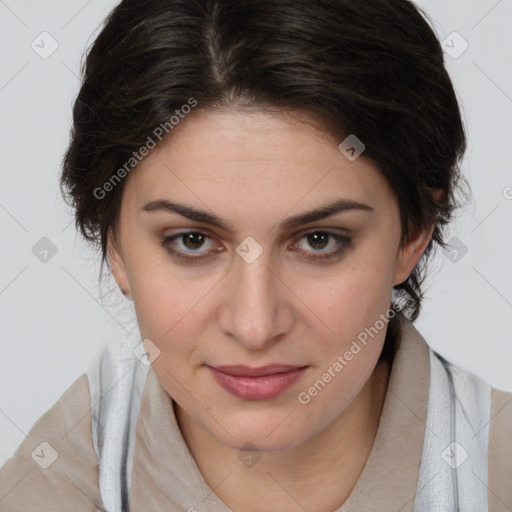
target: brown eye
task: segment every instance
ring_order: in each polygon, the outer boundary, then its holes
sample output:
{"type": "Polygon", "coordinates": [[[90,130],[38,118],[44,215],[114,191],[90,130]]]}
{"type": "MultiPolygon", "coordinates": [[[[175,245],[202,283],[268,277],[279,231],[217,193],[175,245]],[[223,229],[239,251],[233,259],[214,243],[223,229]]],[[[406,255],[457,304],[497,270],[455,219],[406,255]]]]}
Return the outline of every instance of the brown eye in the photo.
{"type": "Polygon", "coordinates": [[[215,248],[211,237],[207,234],[199,231],[188,231],[161,238],[161,245],[174,257],[188,261],[193,261],[207,258],[214,252],[219,252],[219,248],[215,248]],[[210,242],[210,246],[212,246],[209,251],[204,251],[200,250],[205,246],[208,247],[207,242],[210,242]]]}
{"type": "Polygon", "coordinates": [[[352,245],[352,239],[346,236],[333,232],[316,230],[318,231],[311,231],[302,235],[299,239],[294,242],[293,246],[294,250],[298,248],[300,252],[306,253],[306,259],[315,260],[330,260],[341,254],[352,245]],[[323,250],[329,247],[331,247],[331,250],[323,250]],[[307,250],[312,248],[314,251],[307,250]]]}
{"type": "Polygon", "coordinates": [[[315,233],[307,235],[307,240],[311,247],[315,248],[316,249],[323,249],[328,244],[329,240],[329,235],[323,232],[315,232],[315,233]]]}
{"type": "Polygon", "coordinates": [[[197,232],[191,232],[184,235],[180,235],[182,239],[185,246],[190,249],[197,249],[201,247],[204,243],[205,238],[204,234],[197,232]]]}

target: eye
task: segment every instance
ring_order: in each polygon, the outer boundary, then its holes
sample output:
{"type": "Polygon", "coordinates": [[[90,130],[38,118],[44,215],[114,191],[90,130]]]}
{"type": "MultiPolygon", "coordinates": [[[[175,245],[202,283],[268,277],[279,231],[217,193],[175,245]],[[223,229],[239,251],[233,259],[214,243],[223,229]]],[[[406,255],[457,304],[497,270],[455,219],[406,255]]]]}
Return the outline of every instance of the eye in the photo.
{"type": "MultiPolygon", "coordinates": [[[[304,257],[309,260],[331,260],[342,253],[351,246],[352,240],[348,237],[335,232],[323,230],[319,230],[306,233],[292,242],[292,251],[298,251],[306,254],[304,257]],[[312,252],[307,250],[304,245],[314,248],[312,252]],[[326,251],[325,248],[331,246],[331,249],[326,251]]],[[[212,248],[208,251],[200,251],[206,246],[206,242],[210,242],[210,248],[213,240],[207,233],[199,231],[187,231],[177,233],[173,235],[161,238],[161,244],[172,256],[184,261],[196,261],[205,259],[210,257],[212,253],[216,253],[221,251],[223,247],[216,247],[212,248]]]]}
{"type": "MultiPolygon", "coordinates": [[[[161,240],[161,245],[173,256],[186,261],[193,261],[209,257],[208,253],[202,253],[198,251],[205,245],[205,242],[209,240],[211,242],[212,238],[206,233],[198,231],[187,231],[178,233],[165,237],[161,240]],[[181,242],[181,247],[177,250],[171,246],[180,245],[175,243],[175,241],[181,242]],[[200,255],[189,256],[195,253],[200,255]]],[[[218,252],[218,248],[214,250],[209,252],[218,252]]]]}
{"type": "Polygon", "coordinates": [[[309,253],[305,257],[310,260],[330,260],[338,256],[351,246],[352,240],[351,238],[332,231],[318,230],[305,233],[296,241],[292,244],[294,249],[299,248],[301,252],[309,253]],[[315,249],[311,252],[304,248],[304,244],[315,249]],[[331,246],[331,250],[324,250],[325,248],[331,246]],[[304,240],[305,244],[302,243],[304,240]]]}

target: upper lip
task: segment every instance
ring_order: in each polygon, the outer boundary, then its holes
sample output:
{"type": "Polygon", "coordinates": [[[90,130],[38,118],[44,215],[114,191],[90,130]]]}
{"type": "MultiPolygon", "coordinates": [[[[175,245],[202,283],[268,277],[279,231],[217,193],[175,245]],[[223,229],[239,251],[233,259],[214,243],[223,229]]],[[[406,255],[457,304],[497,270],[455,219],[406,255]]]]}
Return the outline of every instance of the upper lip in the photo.
{"type": "Polygon", "coordinates": [[[260,376],[271,375],[279,373],[286,373],[306,366],[278,364],[272,364],[258,367],[252,367],[240,365],[233,365],[211,366],[213,368],[224,373],[237,376],[260,376]]]}

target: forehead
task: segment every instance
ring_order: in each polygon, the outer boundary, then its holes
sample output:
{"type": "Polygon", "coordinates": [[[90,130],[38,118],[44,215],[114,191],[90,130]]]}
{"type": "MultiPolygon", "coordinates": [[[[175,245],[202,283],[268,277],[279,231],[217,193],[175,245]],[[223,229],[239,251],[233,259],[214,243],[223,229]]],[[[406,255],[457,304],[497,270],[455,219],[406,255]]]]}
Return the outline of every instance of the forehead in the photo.
{"type": "Polygon", "coordinates": [[[217,203],[217,199],[237,200],[240,204],[264,204],[279,201],[291,208],[293,201],[313,204],[327,195],[331,199],[343,197],[357,201],[389,202],[390,196],[386,181],[372,161],[361,156],[351,162],[339,149],[339,142],[329,133],[312,124],[311,119],[306,114],[256,111],[210,110],[195,112],[180,122],[166,139],[159,143],[129,176],[126,193],[128,201],[133,201],[140,207],[142,202],[164,196],[193,198],[196,203],[199,198],[217,203]]]}

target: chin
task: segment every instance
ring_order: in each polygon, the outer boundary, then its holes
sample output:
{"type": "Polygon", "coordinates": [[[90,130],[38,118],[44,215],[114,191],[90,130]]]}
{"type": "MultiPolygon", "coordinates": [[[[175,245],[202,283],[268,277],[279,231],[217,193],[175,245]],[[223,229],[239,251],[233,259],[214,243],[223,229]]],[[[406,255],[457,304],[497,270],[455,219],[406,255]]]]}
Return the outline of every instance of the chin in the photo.
{"type": "Polygon", "coordinates": [[[213,434],[219,441],[235,450],[249,449],[253,446],[262,451],[280,451],[292,449],[304,442],[312,435],[308,432],[298,431],[297,427],[303,422],[310,425],[306,417],[299,421],[296,417],[291,424],[290,421],[294,416],[293,412],[284,422],[283,420],[289,414],[289,410],[280,410],[278,414],[268,416],[268,421],[262,420],[261,413],[253,415],[245,413],[243,419],[224,420],[224,425],[229,434],[223,429],[215,425],[213,434]]]}
{"type": "Polygon", "coordinates": [[[284,435],[270,439],[267,432],[254,432],[252,436],[251,433],[244,432],[239,434],[233,434],[233,437],[225,436],[219,440],[224,444],[237,451],[242,451],[242,450],[267,452],[278,451],[283,451],[290,450],[296,447],[307,439],[296,438],[286,433],[284,435]]]}

